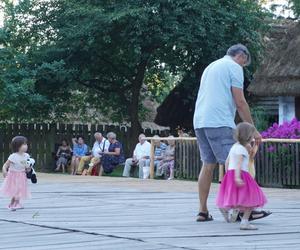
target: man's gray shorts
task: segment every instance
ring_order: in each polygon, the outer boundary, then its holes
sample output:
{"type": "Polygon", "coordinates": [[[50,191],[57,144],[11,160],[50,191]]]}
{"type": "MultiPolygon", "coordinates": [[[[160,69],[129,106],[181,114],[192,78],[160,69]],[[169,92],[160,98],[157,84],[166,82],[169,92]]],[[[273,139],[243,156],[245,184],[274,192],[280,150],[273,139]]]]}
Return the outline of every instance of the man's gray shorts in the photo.
{"type": "Polygon", "coordinates": [[[218,128],[204,128],[196,129],[195,131],[200,152],[202,162],[205,164],[213,164],[218,163],[224,165],[230,150],[235,141],[233,137],[234,129],[227,127],[220,127],[218,128]]]}

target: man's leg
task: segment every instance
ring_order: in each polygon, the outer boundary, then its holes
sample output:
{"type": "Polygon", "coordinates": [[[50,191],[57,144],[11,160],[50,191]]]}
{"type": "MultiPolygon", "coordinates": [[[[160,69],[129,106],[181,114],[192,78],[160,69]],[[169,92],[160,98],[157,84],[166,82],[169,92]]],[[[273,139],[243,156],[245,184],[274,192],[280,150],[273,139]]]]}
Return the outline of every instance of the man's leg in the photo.
{"type": "Polygon", "coordinates": [[[134,159],[130,158],[126,160],[125,163],[125,164],[123,172],[123,177],[130,177],[130,173],[131,167],[133,164],[132,162],[133,160],[134,159]]]}
{"type": "Polygon", "coordinates": [[[93,157],[90,162],[89,169],[88,167],[87,174],[90,175],[91,175],[94,167],[96,167],[97,164],[100,163],[100,158],[94,157],[93,157]]]}
{"type": "Polygon", "coordinates": [[[140,159],[138,164],[139,170],[139,178],[142,179],[143,179],[143,167],[146,166],[146,160],[144,159],[140,159]]]}
{"type": "Polygon", "coordinates": [[[207,201],[211,185],[213,178],[213,172],[217,162],[214,152],[211,146],[211,143],[206,133],[206,129],[202,128],[203,129],[196,129],[195,132],[197,137],[197,141],[200,151],[201,159],[203,163],[198,179],[198,191],[200,207],[199,208],[199,213],[196,221],[208,221],[213,219],[209,214],[207,206],[207,201]]]}
{"type": "Polygon", "coordinates": [[[198,180],[198,190],[199,194],[200,210],[199,212],[206,213],[208,213],[207,202],[211,185],[211,183],[213,179],[213,172],[216,165],[217,164],[204,164],[201,169],[198,180]]]}
{"type": "Polygon", "coordinates": [[[145,167],[149,167],[150,165],[150,159],[141,159],[139,162],[138,166],[139,168],[139,178],[142,179],[143,179],[144,175],[143,172],[143,168],[145,167]]]}
{"type": "Polygon", "coordinates": [[[91,157],[89,156],[82,156],[84,157],[80,157],[82,158],[80,159],[77,171],[77,174],[80,174],[78,175],[82,174],[84,167],[85,163],[91,159],[91,157]]]}

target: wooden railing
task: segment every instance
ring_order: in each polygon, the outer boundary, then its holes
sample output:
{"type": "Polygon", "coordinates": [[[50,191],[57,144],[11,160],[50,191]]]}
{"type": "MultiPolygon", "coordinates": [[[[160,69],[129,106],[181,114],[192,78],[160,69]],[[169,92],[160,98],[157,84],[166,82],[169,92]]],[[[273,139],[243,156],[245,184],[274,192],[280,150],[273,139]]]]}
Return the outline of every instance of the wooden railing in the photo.
{"type": "MultiPolygon", "coordinates": [[[[72,138],[80,135],[85,138],[85,143],[91,147],[94,142],[94,133],[97,131],[105,134],[111,131],[117,133],[117,138],[123,145],[126,157],[132,153],[129,147],[130,135],[128,132],[131,128],[125,125],[105,124],[74,124],[42,123],[20,124],[0,123],[0,161],[2,165],[6,160],[11,152],[10,147],[10,143],[12,138],[17,135],[23,135],[27,137],[29,142],[29,153],[36,161],[36,167],[38,171],[54,171],[54,163],[53,154],[57,149],[56,145],[60,143],[62,139],[67,139],[70,143],[72,138]]],[[[150,129],[144,129],[144,133],[150,136],[157,134],[163,135],[165,131],[162,131],[150,129]]]]}
{"type": "MultiPolygon", "coordinates": [[[[300,139],[275,139],[263,139],[256,157],[255,163],[256,167],[256,178],[259,184],[263,186],[274,187],[300,187],[300,139]]],[[[202,165],[196,137],[190,137],[172,138],[166,137],[147,137],[147,139],[151,141],[151,155],[150,178],[154,178],[154,140],[176,140],[175,161],[175,172],[177,177],[187,179],[197,179],[202,165]]],[[[214,181],[218,181],[222,173],[218,173],[224,168],[219,168],[214,174],[214,181]]]]}

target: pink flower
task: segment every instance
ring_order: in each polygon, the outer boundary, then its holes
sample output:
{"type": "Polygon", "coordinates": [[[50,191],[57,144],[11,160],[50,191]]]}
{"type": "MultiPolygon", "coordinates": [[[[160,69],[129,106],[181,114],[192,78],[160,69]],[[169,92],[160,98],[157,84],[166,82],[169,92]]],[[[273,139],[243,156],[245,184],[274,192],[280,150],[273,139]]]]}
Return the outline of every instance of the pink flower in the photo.
{"type": "Polygon", "coordinates": [[[300,123],[295,117],[293,120],[289,122],[285,122],[281,125],[279,125],[276,123],[275,123],[265,131],[264,131],[261,133],[263,138],[291,138],[296,139],[300,138],[300,123]]]}

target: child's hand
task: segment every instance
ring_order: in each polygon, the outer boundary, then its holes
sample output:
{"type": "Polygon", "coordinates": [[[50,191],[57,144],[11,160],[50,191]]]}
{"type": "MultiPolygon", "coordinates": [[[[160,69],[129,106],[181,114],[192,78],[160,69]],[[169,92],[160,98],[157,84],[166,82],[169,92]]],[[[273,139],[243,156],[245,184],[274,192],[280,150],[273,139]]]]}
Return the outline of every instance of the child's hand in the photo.
{"type": "Polygon", "coordinates": [[[240,178],[235,178],[235,182],[238,187],[239,185],[239,187],[244,185],[244,183],[242,179],[240,178]]]}

